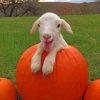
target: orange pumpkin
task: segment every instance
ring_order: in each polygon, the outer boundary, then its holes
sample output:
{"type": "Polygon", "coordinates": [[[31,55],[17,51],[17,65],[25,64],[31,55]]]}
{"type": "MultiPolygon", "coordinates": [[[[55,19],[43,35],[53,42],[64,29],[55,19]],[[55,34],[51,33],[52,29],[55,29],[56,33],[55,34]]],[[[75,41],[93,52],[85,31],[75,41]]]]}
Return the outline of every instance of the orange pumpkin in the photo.
{"type": "MultiPolygon", "coordinates": [[[[79,51],[75,48],[73,46],[69,46],[69,48],[67,48],[60,50],[57,54],[55,63],[53,73],[45,77],[43,75],[41,70],[37,73],[32,73],[30,67],[30,65],[32,57],[35,53],[38,45],[34,45],[24,52],[19,61],[17,66],[16,77],[17,84],[19,91],[21,95],[24,100],[81,100],[85,90],[87,86],[88,80],[88,69],[87,64],[85,60],[79,51]]],[[[42,55],[42,65],[45,58],[48,54],[45,50],[42,55]]]]}
{"type": "Polygon", "coordinates": [[[85,100],[100,100],[100,79],[93,81],[88,87],[85,94],[84,99],[85,100]]]}
{"type": "Polygon", "coordinates": [[[4,78],[0,78],[0,100],[17,100],[16,92],[16,88],[14,86],[11,81],[4,78]]]}

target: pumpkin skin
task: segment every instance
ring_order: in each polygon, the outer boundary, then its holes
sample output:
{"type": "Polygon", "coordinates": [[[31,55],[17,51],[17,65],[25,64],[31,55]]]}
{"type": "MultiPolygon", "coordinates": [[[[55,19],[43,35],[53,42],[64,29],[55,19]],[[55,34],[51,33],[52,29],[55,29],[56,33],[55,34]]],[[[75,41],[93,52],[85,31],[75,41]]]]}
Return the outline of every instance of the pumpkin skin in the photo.
{"type": "MultiPolygon", "coordinates": [[[[56,56],[56,60],[54,65],[54,69],[52,73],[44,78],[42,71],[40,69],[40,71],[36,73],[32,73],[31,70],[30,65],[32,57],[35,53],[37,49],[38,45],[35,45],[31,47],[23,53],[18,63],[17,67],[16,76],[16,80],[19,91],[23,99],[24,100],[81,100],[85,90],[87,86],[88,80],[88,69],[87,64],[85,60],[81,54],[77,49],[72,46],[69,46],[69,48],[66,48],[59,51],[56,56]]],[[[42,55],[41,62],[41,69],[45,58],[48,54],[45,50],[42,55]]]]}
{"type": "Polygon", "coordinates": [[[17,100],[16,89],[10,80],[9,80],[5,78],[0,78],[0,100],[17,100]]]}
{"type": "Polygon", "coordinates": [[[88,87],[85,94],[84,99],[85,100],[100,100],[100,79],[93,81],[88,87]]]}

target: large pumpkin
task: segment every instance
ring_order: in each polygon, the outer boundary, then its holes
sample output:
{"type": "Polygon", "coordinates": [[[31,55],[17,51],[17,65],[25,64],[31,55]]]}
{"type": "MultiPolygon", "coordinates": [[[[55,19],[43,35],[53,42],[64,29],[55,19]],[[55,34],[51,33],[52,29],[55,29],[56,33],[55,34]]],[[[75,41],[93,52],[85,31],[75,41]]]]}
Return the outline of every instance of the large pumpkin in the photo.
{"type": "Polygon", "coordinates": [[[16,91],[16,89],[10,80],[4,78],[0,78],[0,100],[17,100],[16,91]]]}
{"type": "MultiPolygon", "coordinates": [[[[69,48],[67,48],[60,50],[57,54],[53,73],[45,77],[43,76],[42,71],[41,71],[37,73],[32,73],[30,67],[31,60],[37,49],[38,45],[34,45],[24,52],[19,61],[17,66],[16,77],[17,85],[20,93],[23,99],[24,100],[81,100],[85,90],[87,86],[88,80],[88,71],[87,64],[85,60],[81,54],[77,49],[72,46],[69,46],[69,48]]],[[[45,58],[48,54],[45,50],[42,55],[42,65],[45,58]]]]}
{"type": "Polygon", "coordinates": [[[88,87],[85,94],[84,99],[85,100],[100,100],[100,79],[93,81],[88,87]]]}

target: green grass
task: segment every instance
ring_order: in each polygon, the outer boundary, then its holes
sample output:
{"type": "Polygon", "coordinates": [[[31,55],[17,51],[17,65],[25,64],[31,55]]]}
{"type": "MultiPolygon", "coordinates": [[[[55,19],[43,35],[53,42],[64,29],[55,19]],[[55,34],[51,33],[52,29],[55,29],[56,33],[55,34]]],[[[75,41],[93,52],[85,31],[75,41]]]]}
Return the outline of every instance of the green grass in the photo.
{"type": "MultiPolygon", "coordinates": [[[[37,19],[37,17],[15,17],[9,18],[1,17],[0,20],[0,76],[3,77],[5,77],[14,80],[15,78],[16,65],[21,55],[25,50],[27,48],[34,44],[38,43],[39,41],[39,36],[38,38],[39,33],[37,33],[33,36],[29,35],[30,31],[33,21],[37,19]]],[[[100,15],[73,15],[71,16],[62,16],[62,18],[66,19],[71,25],[73,30],[75,34],[74,35],[70,35],[68,34],[63,30],[62,32],[65,39],[68,43],[75,46],[82,52],[88,63],[89,67],[89,79],[90,81],[95,79],[100,78],[100,15]]]]}

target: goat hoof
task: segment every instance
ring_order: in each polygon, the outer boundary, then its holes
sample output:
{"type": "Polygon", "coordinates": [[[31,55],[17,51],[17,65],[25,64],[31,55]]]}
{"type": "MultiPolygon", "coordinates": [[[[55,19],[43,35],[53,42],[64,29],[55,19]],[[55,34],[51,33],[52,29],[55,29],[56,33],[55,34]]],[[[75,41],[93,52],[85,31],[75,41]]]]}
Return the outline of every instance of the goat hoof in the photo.
{"type": "Polygon", "coordinates": [[[31,71],[35,73],[39,71],[40,70],[41,62],[41,57],[37,55],[33,56],[31,63],[31,71]]]}
{"type": "Polygon", "coordinates": [[[40,70],[40,66],[38,66],[34,64],[32,64],[31,67],[31,71],[35,73],[39,71],[40,70]]]}
{"type": "Polygon", "coordinates": [[[43,72],[43,76],[47,76],[49,74],[53,72],[53,67],[49,66],[51,67],[43,67],[42,72],[43,72]]]}

